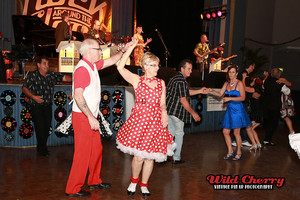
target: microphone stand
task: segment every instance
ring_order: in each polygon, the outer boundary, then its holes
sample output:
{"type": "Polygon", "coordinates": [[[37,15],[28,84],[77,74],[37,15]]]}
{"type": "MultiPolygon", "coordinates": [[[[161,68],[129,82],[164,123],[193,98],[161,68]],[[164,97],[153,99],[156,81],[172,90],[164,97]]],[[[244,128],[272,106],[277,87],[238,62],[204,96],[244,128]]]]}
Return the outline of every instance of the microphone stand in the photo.
{"type": "Polygon", "coordinates": [[[166,62],[164,63],[166,63],[166,67],[168,67],[167,63],[168,59],[168,56],[172,56],[171,55],[168,50],[166,46],[162,37],[161,33],[156,29],[156,33],[157,32],[160,39],[165,49],[165,58],[166,62]]]}

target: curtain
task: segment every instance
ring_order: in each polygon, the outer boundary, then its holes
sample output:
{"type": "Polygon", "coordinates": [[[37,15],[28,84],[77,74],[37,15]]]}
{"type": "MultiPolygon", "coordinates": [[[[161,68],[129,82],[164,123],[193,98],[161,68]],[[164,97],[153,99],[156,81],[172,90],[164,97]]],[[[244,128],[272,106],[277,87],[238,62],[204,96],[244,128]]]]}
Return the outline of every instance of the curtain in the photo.
{"type": "Polygon", "coordinates": [[[15,12],[15,1],[13,0],[1,0],[0,3],[0,32],[4,33],[3,34],[3,36],[2,40],[0,40],[1,49],[4,50],[11,50],[11,46],[14,42],[14,37],[12,21],[12,17],[11,17],[15,12]],[[4,38],[6,38],[9,40],[4,40],[4,38]]]}
{"type": "Polygon", "coordinates": [[[124,36],[128,36],[132,37],[133,35],[132,31],[133,25],[133,0],[125,0],[127,1],[121,0],[112,0],[112,33],[115,35],[124,36]]]}

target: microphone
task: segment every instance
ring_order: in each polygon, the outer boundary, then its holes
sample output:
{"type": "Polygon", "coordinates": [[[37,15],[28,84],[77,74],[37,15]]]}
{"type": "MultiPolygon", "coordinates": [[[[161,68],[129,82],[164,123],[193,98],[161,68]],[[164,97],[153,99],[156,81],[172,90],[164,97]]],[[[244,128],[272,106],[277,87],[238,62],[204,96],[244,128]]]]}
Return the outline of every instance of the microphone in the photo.
{"type": "Polygon", "coordinates": [[[209,40],[207,40],[206,43],[209,43],[209,40]]]}
{"type": "Polygon", "coordinates": [[[158,29],[155,29],[156,32],[158,32],[158,29]]]}

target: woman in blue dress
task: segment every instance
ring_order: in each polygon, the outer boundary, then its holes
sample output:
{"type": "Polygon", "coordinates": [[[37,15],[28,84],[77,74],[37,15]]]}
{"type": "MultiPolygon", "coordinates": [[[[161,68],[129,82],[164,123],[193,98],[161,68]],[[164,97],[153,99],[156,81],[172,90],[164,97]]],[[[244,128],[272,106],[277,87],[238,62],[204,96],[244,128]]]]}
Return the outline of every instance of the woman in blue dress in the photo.
{"type": "Polygon", "coordinates": [[[224,95],[223,100],[224,103],[228,103],[227,108],[222,126],[223,128],[223,133],[228,150],[227,155],[223,158],[226,160],[230,158],[236,161],[240,159],[242,155],[241,146],[242,141],[240,134],[240,129],[252,125],[247,113],[246,112],[242,103],[245,99],[245,89],[243,83],[237,79],[237,66],[232,65],[228,67],[228,70],[226,76],[227,80],[224,84],[220,91],[216,91],[210,88],[209,91],[216,95],[220,97],[224,95]],[[230,133],[233,129],[233,133],[236,139],[237,145],[237,150],[236,155],[234,155],[232,146],[231,142],[231,138],[230,133]]]}

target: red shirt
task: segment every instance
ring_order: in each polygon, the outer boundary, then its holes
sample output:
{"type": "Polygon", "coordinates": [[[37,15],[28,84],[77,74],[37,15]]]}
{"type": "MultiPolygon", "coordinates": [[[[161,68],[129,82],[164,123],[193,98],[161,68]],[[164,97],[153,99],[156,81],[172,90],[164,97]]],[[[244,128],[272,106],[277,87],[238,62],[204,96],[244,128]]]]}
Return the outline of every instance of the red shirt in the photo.
{"type": "MultiPolygon", "coordinates": [[[[85,89],[90,83],[90,78],[89,73],[85,67],[81,66],[79,67],[78,67],[74,73],[73,77],[74,83],[74,89],[79,88],[85,89]]],[[[104,60],[99,60],[99,61],[95,63],[98,71],[102,69],[104,62],[104,60]]],[[[93,70],[94,70],[94,66],[87,60],[83,58],[81,59],[86,62],[91,68],[93,70]]]]}

